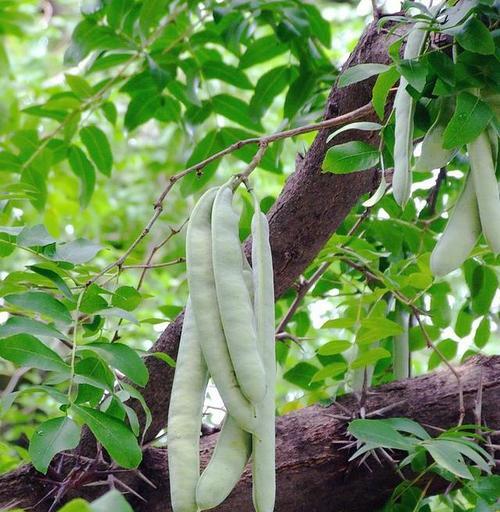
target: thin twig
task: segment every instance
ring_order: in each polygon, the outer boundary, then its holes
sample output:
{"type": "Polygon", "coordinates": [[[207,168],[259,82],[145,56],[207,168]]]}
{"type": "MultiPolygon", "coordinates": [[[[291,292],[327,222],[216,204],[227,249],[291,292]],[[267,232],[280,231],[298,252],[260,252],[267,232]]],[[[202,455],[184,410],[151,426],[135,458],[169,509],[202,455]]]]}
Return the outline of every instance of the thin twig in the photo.
{"type": "MultiPolygon", "coordinates": [[[[369,103],[361,107],[343,115],[316,123],[260,137],[255,137],[237,141],[224,149],[170,177],[167,184],[153,205],[154,213],[144,228],[121,257],[108,265],[87,282],[86,286],[93,284],[110,270],[116,267],[120,268],[128,257],[147,235],[160,216],[164,208],[163,204],[166,197],[177,182],[189,174],[200,171],[212,162],[236,151],[247,145],[256,144],[260,146],[256,156],[263,155],[265,149],[270,143],[308,133],[337,126],[363,118],[373,111],[373,106],[369,103]]],[[[242,182],[256,168],[252,161],[245,172],[239,175],[242,182]]]]}
{"type": "Polygon", "coordinates": [[[163,268],[171,266],[185,262],[185,257],[180,257],[170,261],[164,263],[152,264],[123,265],[121,270],[136,269],[142,269],[146,270],[159,268],[163,268]]]}

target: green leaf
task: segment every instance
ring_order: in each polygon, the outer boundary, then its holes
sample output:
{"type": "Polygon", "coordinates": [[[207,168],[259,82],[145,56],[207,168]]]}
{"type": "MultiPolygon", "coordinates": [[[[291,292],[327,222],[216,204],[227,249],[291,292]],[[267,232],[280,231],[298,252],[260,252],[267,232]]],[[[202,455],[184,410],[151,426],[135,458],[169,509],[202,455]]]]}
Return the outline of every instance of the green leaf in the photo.
{"type": "Polygon", "coordinates": [[[363,353],[353,361],[350,365],[352,369],[363,368],[363,367],[373,365],[381,359],[387,358],[391,356],[390,352],[383,348],[378,347],[367,351],[363,353]]]}
{"type": "Polygon", "coordinates": [[[153,356],[169,365],[170,367],[174,368],[176,365],[175,360],[165,352],[153,352],[148,354],[149,356],[153,356]]]}
{"type": "MultiPolygon", "coordinates": [[[[446,360],[450,360],[455,356],[457,352],[458,346],[457,342],[453,340],[448,338],[439,342],[436,346],[437,349],[440,353],[446,360]]],[[[428,368],[429,371],[439,366],[442,362],[441,357],[434,350],[429,359],[428,368]]]]}
{"type": "Polygon", "coordinates": [[[299,75],[291,84],[287,93],[284,104],[284,117],[290,120],[297,114],[310,98],[312,95],[317,82],[317,76],[309,69],[307,69],[302,71],[299,75]]]}
{"type": "Polygon", "coordinates": [[[122,422],[117,419],[102,412],[88,407],[73,404],[71,409],[90,429],[96,438],[107,451],[114,461],[124,468],[137,468],[142,459],[142,453],[136,438],[129,428],[122,422]]]}
{"type": "Polygon", "coordinates": [[[136,288],[129,286],[120,286],[115,292],[112,298],[112,304],[117,307],[127,311],[131,311],[137,308],[140,303],[142,299],[141,295],[136,288]]]}
{"type": "Polygon", "coordinates": [[[262,131],[262,126],[259,121],[255,121],[251,115],[249,107],[243,100],[227,94],[220,94],[213,97],[212,100],[213,110],[224,117],[245,127],[257,131],[262,131]]]}
{"type": "Polygon", "coordinates": [[[307,390],[315,389],[320,387],[322,383],[316,382],[312,382],[313,377],[317,373],[319,369],[315,366],[309,363],[304,362],[300,362],[284,374],[283,377],[285,380],[295,385],[307,390]]]}
{"type": "Polygon", "coordinates": [[[34,311],[60,322],[68,324],[72,322],[72,318],[70,312],[64,304],[47,293],[41,292],[24,292],[26,293],[14,294],[5,296],[5,301],[15,306],[25,310],[34,311]]]}
{"type": "Polygon", "coordinates": [[[116,124],[118,114],[117,111],[115,104],[109,101],[107,101],[101,105],[101,108],[105,117],[112,125],[116,124]]]}
{"type": "Polygon", "coordinates": [[[84,209],[89,203],[93,193],[95,185],[95,171],[94,167],[83,151],[75,145],[70,147],[68,154],[68,160],[71,168],[75,174],[80,180],[81,184],[80,199],[80,204],[84,209]]]}
{"type": "Polygon", "coordinates": [[[11,335],[23,333],[39,336],[43,336],[58,339],[67,339],[66,335],[63,334],[53,327],[36,320],[27,317],[11,316],[4,324],[0,325],[0,339],[11,335]]]}
{"type": "Polygon", "coordinates": [[[143,361],[139,356],[137,352],[126,345],[119,343],[91,343],[80,347],[79,350],[83,351],[90,350],[98,355],[112,366],[120,371],[132,380],[132,381],[140,386],[144,386],[148,382],[149,374],[147,368],[143,361]]]}
{"type": "Polygon", "coordinates": [[[415,440],[404,436],[399,433],[394,426],[383,420],[374,420],[358,419],[352,421],[348,427],[348,432],[355,436],[360,441],[381,447],[408,451],[412,449],[416,444],[415,440]]]}
{"type": "Polygon", "coordinates": [[[38,246],[42,247],[57,242],[48,232],[44,225],[39,224],[30,228],[26,227],[20,232],[17,238],[17,245],[24,247],[33,247],[38,246]]]}
{"type": "Polygon", "coordinates": [[[93,259],[98,252],[102,249],[101,245],[85,239],[80,238],[70,242],[62,244],[58,244],[54,253],[50,257],[52,260],[57,261],[67,262],[75,264],[80,264],[85,263],[93,259]]]}
{"type": "Polygon", "coordinates": [[[329,142],[337,136],[342,133],[346,131],[354,130],[369,131],[374,131],[381,130],[383,126],[378,123],[370,122],[353,122],[342,127],[336,130],[328,137],[327,142],[329,142]]]}
{"type": "Polygon", "coordinates": [[[203,76],[207,79],[215,79],[223,81],[241,89],[253,89],[253,86],[245,73],[238,68],[225,63],[221,61],[210,60],[203,62],[202,69],[203,76]]]}
{"type": "Polygon", "coordinates": [[[72,500],[65,505],[61,508],[60,508],[58,512],[93,512],[88,503],[84,499],[78,498],[72,500]]]}
{"type": "Polygon", "coordinates": [[[337,329],[342,329],[346,328],[349,329],[353,327],[355,323],[355,318],[337,318],[335,319],[327,320],[321,327],[321,329],[328,329],[332,328],[337,329]]]}
{"type": "Polygon", "coordinates": [[[106,363],[100,359],[92,357],[86,357],[75,364],[75,373],[89,378],[99,383],[99,388],[90,384],[83,383],[78,386],[78,394],[75,400],[76,403],[81,404],[88,401],[90,405],[95,407],[100,401],[103,395],[105,389],[113,389],[114,376],[106,363]]]}
{"type": "Polygon", "coordinates": [[[390,66],[384,64],[370,63],[360,64],[346,69],[339,77],[337,84],[337,86],[341,88],[361,81],[389,70],[390,66]]]}
{"type": "Polygon", "coordinates": [[[161,18],[167,14],[167,5],[170,0],[144,0],[139,16],[139,24],[143,34],[147,35],[150,29],[156,25],[161,18]]]}
{"type": "Polygon", "coordinates": [[[28,334],[19,334],[0,340],[0,357],[1,357],[21,366],[65,373],[69,371],[69,367],[56,352],[50,349],[35,337],[28,334]]]}
{"type": "Polygon", "coordinates": [[[407,418],[394,418],[387,418],[382,420],[397,430],[401,432],[412,434],[421,439],[428,439],[431,437],[424,428],[418,423],[414,421],[407,418]]]}
{"type": "Polygon", "coordinates": [[[337,145],[330,148],[327,153],[324,162],[324,172],[330,172],[336,174],[347,174],[368,169],[376,165],[379,160],[379,153],[378,149],[362,141],[351,141],[346,143],[337,145]]]}
{"type": "Polygon", "coordinates": [[[93,96],[94,93],[92,88],[86,80],[81,77],[76,75],[66,74],[65,77],[67,83],[73,92],[78,98],[83,99],[87,99],[93,96]]]}
{"type": "Polygon", "coordinates": [[[134,96],[128,106],[125,116],[124,123],[126,128],[131,131],[153,118],[158,110],[161,106],[161,96],[154,91],[150,90],[146,95],[139,94],[134,96]]]}
{"type": "Polygon", "coordinates": [[[250,107],[251,115],[256,119],[260,119],[262,116],[268,109],[276,98],[290,82],[290,70],[289,66],[280,66],[272,69],[261,76],[258,81],[255,87],[255,91],[250,102],[250,107]]]}
{"type": "Polygon", "coordinates": [[[139,326],[139,323],[137,319],[134,315],[127,311],[116,307],[108,308],[100,311],[100,315],[103,316],[116,317],[133,323],[139,326]]]}
{"type": "Polygon", "coordinates": [[[253,42],[247,49],[240,60],[240,67],[243,69],[251,67],[255,65],[272,59],[284,53],[288,50],[288,45],[281,43],[275,36],[271,35],[269,36],[263,37],[253,42]]]}
{"type": "Polygon", "coordinates": [[[443,148],[448,149],[461,146],[474,140],[484,130],[491,120],[493,116],[493,112],[488,105],[477,97],[467,92],[462,92],[458,95],[455,111],[443,134],[443,148]]]}
{"type": "Polygon", "coordinates": [[[468,335],[471,331],[472,325],[474,318],[471,314],[468,307],[464,307],[458,312],[457,319],[455,325],[455,332],[459,337],[463,338],[468,335]]]}
{"type": "Polygon", "coordinates": [[[69,418],[65,416],[49,419],[37,427],[31,439],[29,447],[29,453],[34,467],[41,473],[46,474],[49,465],[54,456],[62,451],[76,448],[80,439],[80,427],[69,418]]]}
{"type": "Polygon", "coordinates": [[[473,279],[474,285],[471,291],[471,296],[472,300],[471,305],[472,310],[478,315],[485,315],[490,311],[493,300],[498,289],[498,279],[494,270],[489,267],[483,265],[476,267],[473,273],[473,279]]]}
{"type": "Polygon", "coordinates": [[[123,381],[121,384],[124,390],[129,393],[129,395],[139,401],[144,412],[145,416],[144,428],[142,436],[143,440],[152,422],[152,415],[150,410],[143,396],[138,389],[130,385],[123,381]]]}
{"type": "Polygon", "coordinates": [[[356,343],[363,345],[364,344],[368,344],[390,337],[401,334],[405,331],[398,323],[386,318],[380,318],[366,318],[362,320],[361,325],[356,337],[356,343]]]}
{"type": "Polygon", "coordinates": [[[479,348],[483,348],[488,342],[490,337],[491,331],[490,322],[487,316],[484,316],[478,326],[474,336],[474,344],[479,348]]]}
{"type": "Polygon", "coordinates": [[[438,465],[449,471],[455,475],[466,479],[473,480],[473,477],[466,465],[460,452],[454,444],[437,439],[432,439],[422,443],[422,445],[429,453],[438,465]]]}
{"type": "Polygon", "coordinates": [[[476,17],[472,16],[461,26],[458,32],[454,33],[455,39],[463,48],[472,52],[485,55],[490,55],[495,53],[495,42],[492,35],[486,26],[476,17]]]}
{"type": "Polygon", "coordinates": [[[42,265],[34,265],[27,267],[32,271],[48,279],[54,283],[57,287],[65,296],[68,300],[73,300],[73,295],[70,289],[67,285],[63,279],[58,273],[53,270],[46,268],[42,265]]]}
{"type": "Polygon", "coordinates": [[[102,496],[96,500],[92,502],[91,506],[92,512],[133,512],[132,508],[124,497],[115,489],[113,489],[102,496]]]}
{"type": "Polygon", "coordinates": [[[112,0],[108,3],[107,10],[107,19],[108,23],[112,28],[116,29],[120,29],[123,25],[123,21],[130,10],[134,5],[133,3],[129,2],[129,0],[112,0]]]}
{"type": "Polygon", "coordinates": [[[413,59],[404,59],[399,62],[397,67],[401,74],[414,89],[419,92],[422,92],[426,83],[427,73],[428,69],[426,64],[421,61],[413,59]]]}
{"type": "Polygon", "coordinates": [[[108,139],[103,131],[95,125],[90,125],[80,129],[80,137],[83,143],[86,147],[90,157],[100,172],[106,176],[110,177],[113,164],[113,157],[108,139]]]}
{"type": "Polygon", "coordinates": [[[380,119],[384,120],[385,107],[390,90],[396,83],[400,76],[399,72],[395,67],[391,66],[387,71],[380,73],[375,82],[372,92],[372,104],[375,111],[380,119]]]}
{"type": "Polygon", "coordinates": [[[77,25],[72,35],[72,41],[70,45],[67,49],[64,56],[64,62],[66,65],[73,66],[77,64],[87,56],[92,50],[106,50],[129,49],[133,47],[131,43],[126,39],[117,34],[109,27],[97,24],[96,20],[86,18],[77,25]]]}
{"type": "Polygon", "coordinates": [[[326,355],[324,356],[339,354],[350,348],[353,345],[349,341],[345,340],[333,340],[320,347],[317,352],[321,355],[326,355]]]}
{"type": "Polygon", "coordinates": [[[345,372],[348,366],[344,363],[331,363],[316,372],[311,380],[312,383],[325,380],[327,378],[333,378],[338,376],[345,372]]]}
{"type": "Polygon", "coordinates": [[[330,22],[323,18],[320,11],[315,5],[309,4],[302,4],[300,9],[304,9],[308,17],[311,30],[313,36],[317,38],[326,48],[330,48],[331,44],[331,31],[330,22]]]}

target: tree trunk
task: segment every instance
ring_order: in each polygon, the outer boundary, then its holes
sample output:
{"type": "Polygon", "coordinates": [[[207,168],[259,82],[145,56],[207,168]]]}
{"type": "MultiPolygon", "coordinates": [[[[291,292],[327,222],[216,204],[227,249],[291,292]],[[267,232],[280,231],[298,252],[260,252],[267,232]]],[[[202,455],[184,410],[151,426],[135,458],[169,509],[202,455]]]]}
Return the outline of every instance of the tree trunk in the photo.
{"type": "MultiPolygon", "coordinates": [[[[338,400],[342,408],[335,404],[328,407],[310,406],[277,419],[277,497],[276,512],[370,512],[383,505],[400,479],[389,464],[376,462],[373,458],[369,460],[370,468],[347,462],[353,451],[341,450],[338,441],[346,441],[346,422],[335,417],[346,408],[354,413],[359,409],[355,395],[346,395],[338,400]]],[[[383,417],[409,417],[423,424],[446,429],[456,424],[459,416],[458,409],[457,380],[446,368],[417,378],[392,383],[370,391],[365,406],[367,414],[387,407],[383,417]]],[[[482,381],[482,420],[493,430],[500,431],[500,409],[497,404],[500,393],[500,356],[476,356],[457,369],[462,380],[466,410],[465,423],[475,423],[474,411],[479,386],[482,381]]],[[[167,458],[165,449],[147,448],[145,452],[141,470],[156,486],[155,490],[132,472],[116,475],[144,497],[147,501],[130,500],[136,512],[170,512],[167,458]]],[[[51,488],[31,466],[27,466],[0,478],[0,508],[15,500],[23,508],[33,507],[51,488]]],[[[214,510],[220,512],[253,512],[251,497],[251,475],[248,467],[239,484],[223,505],[214,510]]],[[[202,439],[202,458],[205,465],[219,434],[213,434],[202,439]]],[[[74,488],[70,496],[89,496],[89,488],[74,488]]],[[[433,493],[443,490],[447,483],[436,479],[432,487],[433,493]]],[[[43,504],[34,507],[35,512],[46,512],[47,506],[43,504]]],[[[430,435],[436,435],[436,430],[428,428],[430,435]]]]}

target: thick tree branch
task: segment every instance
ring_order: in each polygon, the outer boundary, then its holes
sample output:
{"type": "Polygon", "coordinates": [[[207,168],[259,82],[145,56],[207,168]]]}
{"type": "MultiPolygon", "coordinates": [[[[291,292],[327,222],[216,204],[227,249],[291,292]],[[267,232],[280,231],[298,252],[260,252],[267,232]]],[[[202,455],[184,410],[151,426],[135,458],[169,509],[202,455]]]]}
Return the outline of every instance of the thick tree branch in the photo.
{"type": "MultiPolygon", "coordinates": [[[[346,423],[338,418],[347,410],[357,412],[358,402],[355,396],[347,394],[329,407],[312,406],[278,418],[277,423],[277,499],[276,512],[370,512],[382,506],[396,485],[400,482],[400,478],[389,463],[380,465],[374,460],[370,461],[371,471],[366,467],[347,462],[352,452],[340,449],[338,442],[346,440],[346,423]]],[[[445,429],[457,424],[459,409],[456,380],[447,368],[417,378],[391,383],[369,392],[365,406],[367,413],[384,410],[384,417],[410,417],[423,424],[445,429]]],[[[500,356],[488,357],[476,356],[457,369],[462,379],[466,411],[465,422],[474,424],[479,385],[482,390],[482,420],[493,430],[497,430],[497,438],[492,439],[493,444],[500,442],[500,410],[498,403],[500,388],[500,356]]],[[[141,469],[156,489],[133,473],[120,473],[116,476],[148,500],[145,504],[137,500],[132,504],[136,512],[169,512],[170,507],[166,449],[147,448],[141,469]]],[[[0,478],[0,508],[14,500],[26,508],[32,506],[50,490],[50,484],[43,484],[38,473],[30,466],[26,466],[0,478]]],[[[239,484],[225,503],[215,510],[219,512],[252,512],[250,468],[247,468],[239,484]]],[[[206,463],[216,442],[218,433],[202,439],[202,460],[206,463]]],[[[428,492],[441,492],[448,483],[436,480],[428,492]]],[[[72,495],[91,497],[91,487],[75,489],[72,495]]],[[[47,506],[39,505],[34,512],[46,512],[47,506]]],[[[438,432],[434,429],[428,428],[432,436],[438,432]]]]}

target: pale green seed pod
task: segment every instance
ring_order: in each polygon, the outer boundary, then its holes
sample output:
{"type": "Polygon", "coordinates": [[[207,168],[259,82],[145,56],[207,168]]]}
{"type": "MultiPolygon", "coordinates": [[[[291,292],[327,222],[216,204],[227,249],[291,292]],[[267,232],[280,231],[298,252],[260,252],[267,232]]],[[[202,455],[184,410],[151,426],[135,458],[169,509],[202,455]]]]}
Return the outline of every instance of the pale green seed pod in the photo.
{"type": "MultiPolygon", "coordinates": [[[[412,182],[411,171],[411,159],[413,152],[413,119],[415,107],[415,102],[406,89],[408,82],[402,75],[396,94],[394,102],[395,120],[394,170],[392,184],[394,197],[396,201],[400,206],[404,207],[409,199],[411,194],[411,186],[412,182]]],[[[427,36],[426,25],[418,22],[407,38],[404,54],[404,59],[410,59],[418,57],[422,50],[427,36]]]]}
{"type": "Polygon", "coordinates": [[[458,149],[444,149],[442,145],[443,139],[443,134],[446,127],[453,114],[454,108],[454,102],[447,98],[443,98],[443,102],[439,113],[434,123],[425,136],[421,148],[421,153],[414,166],[414,171],[430,171],[441,168],[448,164],[456,153],[458,149]]]}
{"type": "Polygon", "coordinates": [[[500,201],[498,187],[498,183],[495,174],[495,168],[491,145],[487,131],[484,131],[473,141],[468,146],[472,177],[476,194],[482,230],[485,238],[491,250],[497,255],[500,251],[500,201]]]}
{"type": "Polygon", "coordinates": [[[252,221],[252,265],[254,276],[255,305],[258,345],[265,365],[267,389],[264,399],[257,407],[258,429],[253,438],[253,501],[256,512],[272,512],[274,508],[276,488],[275,461],[275,380],[276,370],[275,347],[275,326],[273,272],[271,249],[269,243],[269,230],[266,217],[260,210],[258,202],[254,197],[255,211],[252,221]]]}
{"type": "Polygon", "coordinates": [[[216,507],[224,501],[238,482],[249,459],[252,451],[252,435],[245,431],[228,415],[225,420],[218,439],[212,458],[200,477],[196,489],[196,502],[199,510],[206,510],[216,507]]]}
{"type": "Polygon", "coordinates": [[[167,433],[168,457],[170,492],[173,512],[197,512],[195,495],[196,487],[199,477],[199,444],[203,403],[208,379],[208,372],[199,345],[197,332],[189,300],[184,318],[169,406],[167,433]]]}
{"type": "Polygon", "coordinates": [[[222,186],[216,196],[212,212],[212,249],[215,283],[220,314],[227,345],[238,383],[244,395],[255,405],[263,399],[266,387],[264,368],[257,346],[252,300],[246,285],[243,270],[243,260],[239,235],[239,216],[234,210],[232,204],[233,194],[230,186],[222,186]]]}
{"type": "Polygon", "coordinates": [[[462,192],[454,207],[447,224],[430,257],[430,269],[435,276],[443,276],[460,267],[467,258],[474,247],[481,234],[481,227],[474,183],[470,172],[465,179],[465,184],[462,192]]]}
{"type": "Polygon", "coordinates": [[[237,381],[227,347],[220,318],[213,270],[211,218],[213,204],[217,189],[211,189],[202,196],[193,210],[188,226],[186,240],[186,251],[187,273],[193,311],[198,331],[201,348],[210,374],[220,394],[229,413],[241,427],[250,432],[254,432],[256,427],[256,420],[254,408],[242,393],[237,381]]]}
{"type": "Polygon", "coordinates": [[[393,371],[395,379],[398,380],[406,379],[409,377],[410,363],[409,337],[408,326],[409,315],[405,311],[398,309],[396,312],[396,321],[403,329],[403,333],[402,333],[393,337],[393,371]]]}
{"type": "MultiPolygon", "coordinates": [[[[216,447],[210,461],[201,476],[196,489],[196,501],[200,510],[212,509],[223,502],[237,483],[251,455],[252,447],[252,436],[241,428],[231,417],[227,415],[221,430],[216,447]]],[[[242,251],[243,276],[253,304],[253,277],[252,270],[245,256],[242,251]]],[[[255,316],[252,310],[252,318],[255,316]]]]}

